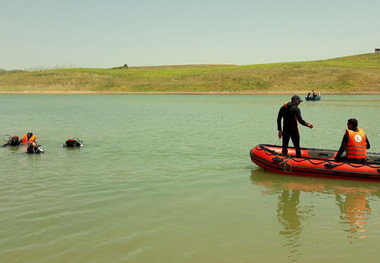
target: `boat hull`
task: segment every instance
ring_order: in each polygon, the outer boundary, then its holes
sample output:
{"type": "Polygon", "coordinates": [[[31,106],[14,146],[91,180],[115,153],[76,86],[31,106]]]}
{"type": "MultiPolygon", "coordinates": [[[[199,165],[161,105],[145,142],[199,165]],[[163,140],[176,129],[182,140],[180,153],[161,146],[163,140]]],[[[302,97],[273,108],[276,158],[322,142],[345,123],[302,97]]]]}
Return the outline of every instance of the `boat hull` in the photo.
{"type": "Polygon", "coordinates": [[[289,148],[287,157],[281,154],[281,146],[260,144],[250,150],[251,161],[260,167],[267,171],[282,174],[288,174],[304,176],[330,177],[333,178],[346,178],[362,180],[376,180],[380,181],[380,153],[369,153],[369,162],[366,164],[352,163],[341,161],[335,161],[334,158],[337,152],[332,150],[305,148],[301,148],[302,157],[295,157],[295,148],[289,148]]]}
{"type": "Polygon", "coordinates": [[[317,101],[321,100],[321,96],[319,95],[315,96],[317,97],[305,97],[305,100],[310,101],[317,101]]]}

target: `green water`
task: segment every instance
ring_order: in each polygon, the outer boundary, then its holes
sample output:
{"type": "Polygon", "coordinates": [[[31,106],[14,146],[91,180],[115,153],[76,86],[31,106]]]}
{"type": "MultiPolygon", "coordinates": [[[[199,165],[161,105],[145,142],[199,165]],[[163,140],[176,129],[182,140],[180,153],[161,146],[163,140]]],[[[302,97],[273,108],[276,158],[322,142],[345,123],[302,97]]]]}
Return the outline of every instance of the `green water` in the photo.
{"type": "MultiPolygon", "coordinates": [[[[259,143],[277,144],[276,118],[279,108],[290,96],[94,95],[0,95],[1,137],[8,134],[21,136],[28,131],[33,131],[46,153],[39,155],[26,155],[21,148],[0,148],[0,262],[92,262],[192,262],[235,262],[372,262],[380,258],[377,254],[380,238],[380,183],[287,176],[266,173],[250,162],[248,151],[259,143]],[[65,139],[77,137],[84,141],[85,146],[79,150],[62,148],[65,139]]],[[[314,124],[313,130],[301,126],[301,146],[331,149],[338,149],[348,118],[356,117],[367,134],[374,152],[380,152],[380,96],[324,96],[320,102],[303,102],[300,107],[305,120],[314,124]]]]}

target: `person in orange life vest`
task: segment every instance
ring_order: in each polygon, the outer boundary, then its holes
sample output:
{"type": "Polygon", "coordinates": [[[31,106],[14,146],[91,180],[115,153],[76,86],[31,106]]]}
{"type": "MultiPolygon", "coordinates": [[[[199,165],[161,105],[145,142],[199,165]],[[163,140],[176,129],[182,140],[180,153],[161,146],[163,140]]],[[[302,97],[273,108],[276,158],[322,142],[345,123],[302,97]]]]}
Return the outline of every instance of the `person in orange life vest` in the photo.
{"type": "Polygon", "coordinates": [[[358,121],[353,118],[348,120],[347,124],[348,128],[345,133],[342,140],[340,148],[334,160],[341,161],[357,162],[361,163],[365,162],[367,158],[367,154],[366,149],[370,149],[370,144],[368,139],[363,129],[358,129],[358,121]],[[343,152],[346,152],[346,156],[341,158],[343,152]]]}
{"type": "Polygon", "coordinates": [[[296,156],[301,158],[300,137],[298,127],[298,121],[302,125],[313,129],[313,125],[310,123],[308,123],[302,119],[301,112],[298,106],[302,101],[298,94],[291,97],[291,102],[287,102],[280,108],[277,119],[278,135],[279,138],[282,138],[282,154],[287,155],[288,151],[288,146],[290,138],[291,139],[296,150],[296,156]],[[283,126],[282,128],[281,121],[283,118],[283,126]]]}
{"type": "Polygon", "coordinates": [[[312,96],[315,97],[317,96],[317,91],[316,93],[313,89],[312,92],[312,96]]]}
{"type": "Polygon", "coordinates": [[[28,132],[30,133],[24,134],[22,139],[21,142],[23,144],[34,142],[36,141],[36,136],[34,136],[32,132],[28,132]]]}

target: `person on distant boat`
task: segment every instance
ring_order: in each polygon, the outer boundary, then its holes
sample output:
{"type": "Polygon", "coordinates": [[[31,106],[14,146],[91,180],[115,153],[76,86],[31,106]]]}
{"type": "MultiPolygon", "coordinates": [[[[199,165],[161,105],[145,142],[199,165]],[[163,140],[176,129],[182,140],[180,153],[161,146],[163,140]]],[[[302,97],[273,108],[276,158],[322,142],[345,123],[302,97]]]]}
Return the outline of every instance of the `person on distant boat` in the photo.
{"type": "Polygon", "coordinates": [[[317,92],[313,90],[312,91],[312,96],[315,97],[317,96],[317,92]]]}
{"type": "Polygon", "coordinates": [[[19,139],[20,138],[16,135],[14,136],[9,138],[8,142],[7,143],[3,145],[3,147],[10,146],[19,146],[21,142],[19,139]]]}
{"type": "Polygon", "coordinates": [[[288,146],[290,138],[291,139],[296,150],[296,156],[301,157],[300,139],[300,135],[298,129],[298,121],[302,125],[313,129],[313,125],[310,123],[308,123],[302,119],[301,112],[298,106],[302,101],[298,94],[291,97],[291,102],[287,102],[280,108],[277,119],[278,135],[279,138],[282,138],[282,154],[287,155],[288,151],[288,146]],[[281,122],[283,118],[283,130],[281,122]]]}
{"type": "Polygon", "coordinates": [[[31,143],[36,141],[36,136],[34,136],[32,132],[30,132],[28,133],[23,135],[23,137],[21,141],[22,145],[23,144],[31,143]]]}
{"type": "Polygon", "coordinates": [[[347,126],[348,128],[345,133],[342,140],[341,145],[335,158],[335,160],[340,161],[344,161],[364,163],[367,159],[367,149],[370,149],[370,144],[368,139],[363,129],[358,129],[358,122],[356,118],[352,118],[347,121],[347,126]],[[346,152],[346,156],[341,158],[343,152],[346,152]]]}

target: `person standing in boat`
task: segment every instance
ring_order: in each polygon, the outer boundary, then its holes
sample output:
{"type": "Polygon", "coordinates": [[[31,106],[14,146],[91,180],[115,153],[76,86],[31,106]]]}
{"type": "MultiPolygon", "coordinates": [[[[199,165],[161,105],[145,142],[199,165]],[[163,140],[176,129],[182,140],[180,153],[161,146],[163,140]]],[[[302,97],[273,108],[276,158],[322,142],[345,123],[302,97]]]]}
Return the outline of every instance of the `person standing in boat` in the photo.
{"type": "Polygon", "coordinates": [[[358,129],[358,120],[352,118],[347,121],[347,126],[348,128],[345,133],[342,140],[341,145],[335,158],[335,160],[341,161],[343,160],[351,162],[355,162],[364,163],[367,158],[367,149],[370,149],[370,144],[368,139],[363,129],[358,129]],[[346,157],[341,157],[342,153],[346,151],[346,157]]]}
{"type": "Polygon", "coordinates": [[[290,138],[291,139],[295,148],[297,157],[301,157],[300,139],[300,135],[298,129],[298,121],[302,125],[313,129],[313,125],[310,123],[308,123],[302,119],[301,112],[298,106],[302,101],[298,94],[291,97],[291,102],[287,102],[280,108],[277,119],[278,135],[279,138],[282,138],[282,154],[287,155],[288,151],[288,146],[290,138]],[[283,120],[283,128],[282,125],[282,118],[283,120]]]}

